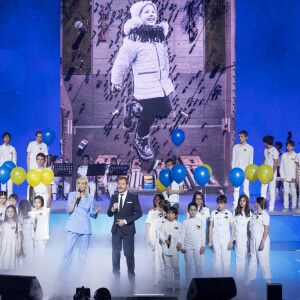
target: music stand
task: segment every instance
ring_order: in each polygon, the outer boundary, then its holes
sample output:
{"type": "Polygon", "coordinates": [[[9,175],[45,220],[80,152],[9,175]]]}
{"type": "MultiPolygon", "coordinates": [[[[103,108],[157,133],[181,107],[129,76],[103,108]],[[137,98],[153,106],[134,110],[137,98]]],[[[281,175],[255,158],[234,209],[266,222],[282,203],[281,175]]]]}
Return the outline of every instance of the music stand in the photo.
{"type": "Polygon", "coordinates": [[[58,164],[54,164],[53,172],[55,177],[62,177],[62,189],[63,187],[62,195],[60,195],[57,199],[57,200],[62,197],[64,199],[62,200],[67,200],[67,199],[64,194],[64,185],[65,177],[71,177],[73,174],[73,163],[56,163],[58,164]]]}
{"type": "Polygon", "coordinates": [[[114,176],[112,175],[123,176],[127,176],[128,171],[129,169],[129,165],[125,164],[123,165],[110,165],[109,168],[108,176],[114,176]]]}
{"type": "Polygon", "coordinates": [[[102,201],[101,197],[98,196],[98,183],[97,176],[104,176],[106,168],[106,164],[104,163],[100,163],[102,164],[96,163],[98,164],[90,164],[88,165],[87,174],[86,176],[88,177],[91,176],[95,177],[96,188],[95,199],[97,201],[101,200],[102,201]]]}

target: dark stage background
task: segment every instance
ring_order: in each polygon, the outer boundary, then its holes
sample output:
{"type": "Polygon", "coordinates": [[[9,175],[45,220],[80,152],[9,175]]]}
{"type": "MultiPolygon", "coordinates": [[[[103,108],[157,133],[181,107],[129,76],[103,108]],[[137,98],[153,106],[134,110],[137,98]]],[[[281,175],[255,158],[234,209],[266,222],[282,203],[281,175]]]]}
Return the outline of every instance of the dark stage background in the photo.
{"type": "MultiPolygon", "coordinates": [[[[299,1],[237,1],[236,8],[236,132],[245,128],[249,133],[248,143],[255,147],[254,162],[259,165],[262,161],[263,155],[262,136],[267,135],[274,135],[276,140],[285,142],[288,130],[293,132],[293,139],[296,143],[295,152],[299,152],[300,131],[298,118],[300,106],[299,101],[299,77],[298,72],[300,64],[299,29],[300,5],[299,1]]],[[[15,146],[18,153],[18,165],[26,168],[26,150],[28,143],[34,139],[34,133],[50,126],[56,133],[57,137],[50,149],[50,153],[59,155],[60,149],[59,143],[60,127],[60,55],[59,51],[60,39],[60,1],[9,1],[0,3],[0,85],[1,113],[0,132],[9,131],[13,135],[11,144],[15,146]]],[[[250,186],[251,193],[259,194],[259,184],[255,183],[250,186]]],[[[25,195],[26,183],[15,189],[17,193],[25,195]]]]}

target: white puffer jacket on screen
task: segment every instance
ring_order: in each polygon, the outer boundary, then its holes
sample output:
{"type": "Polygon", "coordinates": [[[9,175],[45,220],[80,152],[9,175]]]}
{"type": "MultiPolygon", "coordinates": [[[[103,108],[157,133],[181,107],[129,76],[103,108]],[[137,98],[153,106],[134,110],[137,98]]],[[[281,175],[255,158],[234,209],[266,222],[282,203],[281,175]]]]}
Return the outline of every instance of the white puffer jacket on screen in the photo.
{"type": "MultiPolygon", "coordinates": [[[[169,95],[175,89],[169,76],[169,61],[168,57],[167,44],[165,40],[161,42],[142,42],[138,40],[135,41],[129,38],[128,34],[130,30],[140,25],[133,19],[131,19],[124,25],[124,30],[125,36],[119,53],[114,63],[111,74],[111,80],[112,84],[121,84],[123,80],[123,77],[131,64],[134,77],[134,97],[138,100],[161,97],[169,95]]],[[[168,31],[168,26],[165,22],[158,25],[163,28],[164,36],[166,36],[168,31]]]]}

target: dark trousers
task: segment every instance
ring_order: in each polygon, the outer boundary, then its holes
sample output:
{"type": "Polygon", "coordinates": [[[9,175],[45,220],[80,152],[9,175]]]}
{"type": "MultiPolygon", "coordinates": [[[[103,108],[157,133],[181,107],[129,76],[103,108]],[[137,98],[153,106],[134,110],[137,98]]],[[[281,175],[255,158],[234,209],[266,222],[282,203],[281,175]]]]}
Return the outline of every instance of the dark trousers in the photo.
{"type": "Polygon", "coordinates": [[[112,254],[113,274],[117,277],[121,276],[120,275],[120,261],[122,246],[122,241],[123,243],[123,248],[126,259],[128,271],[128,275],[129,281],[134,282],[135,275],[134,271],[135,267],[134,250],[134,234],[130,235],[124,235],[121,229],[122,228],[118,228],[115,234],[112,234],[112,254]]]}
{"type": "Polygon", "coordinates": [[[158,117],[162,118],[166,118],[172,110],[171,104],[168,96],[164,97],[161,97],[142,100],[139,100],[139,102],[143,108],[143,110],[140,116],[139,123],[138,122],[137,132],[140,138],[148,135],[150,132],[150,128],[153,124],[155,122],[155,118],[158,117]]]}

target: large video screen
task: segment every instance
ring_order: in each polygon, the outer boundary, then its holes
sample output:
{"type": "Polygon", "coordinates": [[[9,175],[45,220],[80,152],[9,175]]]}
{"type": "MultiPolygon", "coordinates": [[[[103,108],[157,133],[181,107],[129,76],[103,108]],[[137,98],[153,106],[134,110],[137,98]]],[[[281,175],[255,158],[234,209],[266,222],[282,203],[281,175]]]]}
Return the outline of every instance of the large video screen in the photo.
{"type": "Polygon", "coordinates": [[[185,190],[193,190],[196,186],[192,174],[195,168],[204,163],[212,167],[213,175],[207,186],[207,191],[216,192],[227,188],[230,165],[231,150],[234,142],[235,91],[234,80],[235,76],[234,17],[224,1],[154,1],[149,5],[145,2],[136,3],[129,1],[113,0],[109,2],[94,0],[90,2],[81,0],[62,1],[61,43],[61,116],[62,158],[66,161],[73,161],[75,169],[81,162],[81,155],[89,154],[92,162],[104,162],[109,164],[111,157],[117,157],[119,163],[130,165],[130,172],[137,172],[139,176],[131,176],[131,189],[143,189],[143,176],[147,174],[156,177],[166,158],[174,158],[188,168],[188,176],[185,182],[185,190]],[[185,133],[185,142],[176,148],[170,138],[171,132],[176,129],[182,129],[185,133]],[[156,160],[160,163],[153,172],[153,165],[156,160]]]}

